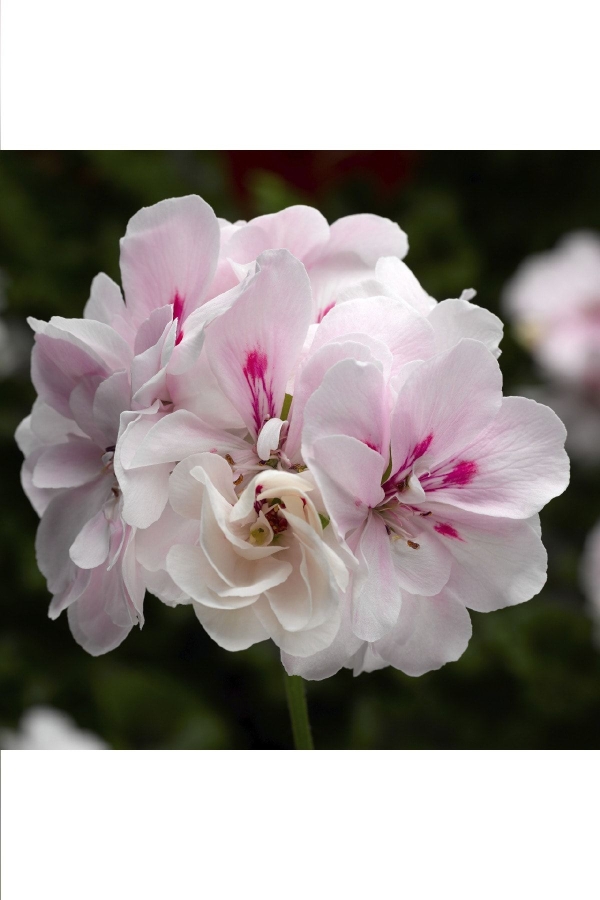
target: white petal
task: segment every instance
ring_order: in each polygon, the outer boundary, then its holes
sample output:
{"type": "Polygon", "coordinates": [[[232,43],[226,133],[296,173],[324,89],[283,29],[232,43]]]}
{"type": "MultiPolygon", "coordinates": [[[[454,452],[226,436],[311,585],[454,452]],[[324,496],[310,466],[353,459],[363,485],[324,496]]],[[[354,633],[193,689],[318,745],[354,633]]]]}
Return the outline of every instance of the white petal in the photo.
{"type": "Polygon", "coordinates": [[[465,651],[472,633],[472,628],[468,612],[461,603],[443,593],[437,597],[427,598],[406,595],[397,628],[372,647],[383,660],[411,676],[418,676],[441,667],[447,662],[456,661],[465,651]],[[409,620],[411,628],[407,629],[407,623],[402,619],[409,620]]]}
{"type": "Polygon", "coordinates": [[[74,439],[66,443],[61,443],[47,449],[41,454],[33,473],[33,483],[36,488],[61,488],[78,486],[93,480],[103,473],[102,451],[90,441],[74,439]]]}
{"type": "Polygon", "coordinates": [[[485,612],[525,602],[540,592],[546,580],[547,556],[541,540],[537,516],[527,520],[505,519],[478,515],[440,504],[431,504],[433,515],[426,520],[444,542],[454,559],[446,591],[471,609],[485,612]]]}
{"type": "Polygon", "coordinates": [[[69,552],[72,560],[78,567],[85,569],[93,569],[100,565],[106,560],[109,550],[109,538],[110,534],[109,525],[102,509],[84,525],[71,547],[69,552]]]}

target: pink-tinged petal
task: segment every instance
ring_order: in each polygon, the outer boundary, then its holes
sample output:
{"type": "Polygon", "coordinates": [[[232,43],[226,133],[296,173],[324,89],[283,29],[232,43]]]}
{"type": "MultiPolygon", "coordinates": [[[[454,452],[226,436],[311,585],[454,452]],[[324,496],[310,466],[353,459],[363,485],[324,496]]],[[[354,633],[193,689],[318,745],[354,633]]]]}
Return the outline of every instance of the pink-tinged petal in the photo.
{"type": "Polygon", "coordinates": [[[142,571],[146,590],[164,603],[165,605],[173,607],[181,605],[189,605],[192,603],[191,598],[176,585],[168,574],[163,568],[156,571],[148,571],[145,567],[142,571]]]}
{"type": "Polygon", "coordinates": [[[143,607],[146,587],[141,568],[137,562],[135,545],[136,541],[136,533],[134,529],[126,528],[124,546],[121,555],[121,575],[126,592],[140,627],[144,624],[143,607]]]}
{"type": "Polygon", "coordinates": [[[257,617],[253,606],[229,610],[223,610],[207,607],[199,603],[194,603],[193,608],[199,621],[212,639],[221,647],[230,651],[238,651],[247,649],[257,643],[269,639],[269,635],[257,617]]]}
{"type": "Polygon", "coordinates": [[[169,497],[172,508],[179,516],[188,519],[200,521],[205,490],[205,479],[209,478],[223,497],[233,506],[237,500],[233,484],[233,477],[232,470],[226,460],[215,454],[207,453],[197,453],[186,458],[176,466],[169,480],[169,497]],[[201,481],[191,472],[200,466],[203,470],[204,474],[201,481]]]}
{"type": "Polygon", "coordinates": [[[386,295],[402,300],[407,303],[420,313],[427,316],[437,305],[435,300],[426,293],[408,266],[395,257],[380,259],[376,264],[376,278],[385,285],[386,295]]]}
{"type": "Polygon", "coordinates": [[[389,663],[380,656],[374,649],[374,644],[363,642],[359,650],[345,667],[353,670],[353,673],[355,677],[364,672],[373,672],[388,667],[389,663]]]}
{"type": "MultiPolygon", "coordinates": [[[[351,283],[338,293],[333,308],[346,302],[360,299],[364,299],[376,297],[391,297],[385,285],[375,278],[370,277],[351,283]]],[[[325,316],[329,311],[328,309],[325,316]]]]}
{"type": "Polygon", "coordinates": [[[306,553],[300,542],[291,538],[286,549],[286,561],[290,563],[291,569],[289,576],[279,588],[273,587],[265,593],[272,610],[283,629],[294,632],[306,629],[311,620],[313,609],[312,586],[306,571],[307,564],[306,553]]]}
{"type": "Polygon", "coordinates": [[[77,568],[74,564],[69,563],[70,580],[63,591],[54,594],[48,609],[48,617],[53,621],[57,619],[62,612],[80,599],[87,590],[94,574],[94,570],[77,568]]]}
{"type": "Polygon", "coordinates": [[[190,368],[197,362],[204,344],[207,326],[234,305],[243,289],[242,285],[237,284],[231,289],[206,302],[200,307],[192,312],[186,320],[185,329],[181,338],[177,341],[171,358],[169,362],[169,374],[173,376],[181,375],[189,372],[190,368]]]}
{"type": "MultiPolygon", "coordinates": [[[[147,572],[155,572],[166,568],[166,560],[168,552],[173,544],[193,544],[198,540],[199,526],[198,520],[190,520],[179,515],[168,503],[159,520],[147,528],[135,531],[135,551],[136,559],[147,572]]],[[[200,510],[193,510],[199,515],[200,510]]]]}
{"type": "Polygon", "coordinates": [[[21,482],[23,489],[33,508],[40,518],[42,516],[51,500],[56,495],[56,491],[52,489],[44,489],[36,488],[33,483],[33,473],[38,460],[41,455],[44,451],[44,447],[40,447],[32,452],[24,462],[21,471],[21,482]]]}
{"type": "Polygon", "coordinates": [[[141,468],[131,468],[132,458],[146,435],[155,423],[160,415],[153,406],[141,413],[127,412],[122,414],[121,423],[121,432],[117,443],[113,460],[114,471],[122,491],[123,497],[122,517],[127,523],[136,528],[146,528],[159,518],[168,500],[168,479],[172,466],[168,463],[154,465],[150,464],[141,468]]]}
{"type": "Polygon", "coordinates": [[[402,609],[396,628],[388,635],[373,646],[374,651],[386,662],[410,676],[417,676],[438,669],[445,664],[459,659],[466,649],[472,633],[472,628],[469,615],[463,604],[443,592],[434,598],[405,595],[402,609]]]}
{"type": "Polygon", "coordinates": [[[370,214],[356,214],[341,218],[331,225],[329,242],[327,248],[327,255],[342,253],[355,253],[367,267],[375,267],[380,257],[396,257],[401,259],[408,253],[408,241],[407,236],[396,223],[386,218],[370,214]]]}
{"type": "Polygon", "coordinates": [[[173,307],[168,303],[167,305],[153,310],[145,321],[139,327],[136,332],[134,347],[134,355],[138,356],[157,344],[173,321],[173,307]]]}
{"type": "Polygon", "coordinates": [[[82,378],[72,392],[69,399],[69,405],[72,416],[81,430],[87,435],[101,448],[106,449],[115,446],[119,430],[121,412],[131,408],[131,391],[128,371],[121,371],[102,380],[97,377],[82,378]]]}
{"type": "Polygon", "coordinates": [[[48,587],[51,593],[61,593],[66,590],[72,578],[74,567],[69,556],[69,550],[81,530],[90,518],[96,514],[110,496],[112,477],[107,475],[92,482],[59,494],[52,499],[41,520],[36,537],[36,556],[39,568],[48,581],[48,587]]]}
{"type": "Polygon", "coordinates": [[[33,483],[36,488],[57,488],[74,487],[84,484],[93,480],[101,474],[103,469],[102,458],[102,452],[93,442],[75,438],[70,441],[50,447],[43,452],[38,461],[33,474],[33,483]]]}
{"type": "Polygon", "coordinates": [[[321,533],[317,533],[307,522],[291,513],[288,506],[286,510],[286,516],[292,535],[289,540],[285,559],[292,564],[293,569],[285,583],[270,589],[265,593],[271,608],[281,625],[288,631],[311,630],[327,622],[333,617],[337,617],[342,593],[348,583],[348,572],[341,560],[325,543],[321,533]]]}
{"type": "Polygon", "coordinates": [[[351,605],[348,597],[344,597],[342,608],[342,620],[338,631],[329,646],[306,657],[295,656],[285,652],[281,652],[281,661],[288,675],[299,675],[308,680],[322,680],[330,677],[337,673],[360,649],[363,642],[353,634],[351,623],[351,605]]]}
{"type": "Polygon", "coordinates": [[[68,613],[69,625],[75,641],[93,656],[99,656],[119,646],[131,631],[132,625],[117,625],[104,609],[109,590],[120,589],[116,570],[100,575],[100,570],[94,570],[93,575],[83,595],[76,602],[69,606],[68,613]]]}
{"type": "Polygon", "coordinates": [[[354,438],[384,457],[387,464],[389,440],[388,422],[389,416],[389,403],[386,386],[382,373],[376,364],[359,362],[353,359],[345,359],[335,364],[326,374],[320,387],[307,402],[304,413],[303,454],[310,453],[313,442],[324,437],[342,435],[354,438]]]}
{"type": "Polygon", "coordinates": [[[304,261],[312,252],[318,252],[329,240],[330,230],[327,221],[322,214],[315,209],[307,206],[298,205],[289,207],[279,212],[258,217],[233,232],[223,248],[223,255],[238,263],[250,263],[266,250],[286,249],[298,259],[304,261]]]}
{"type": "Polygon", "coordinates": [[[482,343],[464,339],[453,349],[424,362],[415,369],[400,390],[392,416],[391,441],[394,479],[402,480],[418,460],[421,472],[460,455],[496,417],[502,403],[502,376],[496,359],[482,343]]]}
{"type": "Polygon", "coordinates": [[[121,272],[127,307],[137,321],[141,322],[155,309],[172,304],[174,318],[178,318],[180,325],[191,312],[199,306],[207,293],[215,271],[219,251],[220,233],[217,220],[212,208],[198,196],[191,195],[185,197],[165,200],[141,210],[129,221],[125,236],[121,241],[121,272]]]}
{"type": "Polygon", "coordinates": [[[311,349],[312,352],[327,343],[341,338],[359,340],[358,336],[364,334],[381,342],[388,347],[393,357],[393,371],[397,371],[401,366],[415,359],[426,359],[434,353],[434,330],[427,320],[405,303],[385,297],[375,297],[364,299],[350,300],[337,306],[327,314],[317,329],[311,349]]]}
{"type": "Polygon", "coordinates": [[[69,396],[69,406],[71,418],[76,422],[78,428],[89,438],[100,446],[106,446],[114,444],[114,439],[103,444],[97,429],[93,413],[93,403],[96,392],[105,379],[103,375],[81,377],[69,396]]]}
{"type": "MultiPolygon", "coordinates": [[[[57,316],[53,316],[49,323],[37,322],[34,327],[38,332],[37,340],[43,335],[53,340],[65,340],[96,359],[107,373],[128,367],[132,358],[132,352],[128,342],[110,326],[104,323],[89,319],[70,319],[57,316]]],[[[36,320],[30,319],[32,325],[36,320]]]]}
{"type": "Polygon", "coordinates": [[[406,540],[389,538],[391,547],[391,554],[398,586],[404,591],[425,596],[433,596],[441,590],[449,579],[452,565],[452,556],[446,545],[426,528],[417,529],[410,546],[406,540]]]}
{"type": "Polygon", "coordinates": [[[72,392],[84,378],[92,377],[101,378],[107,377],[110,373],[101,362],[85,351],[65,340],[54,339],[43,334],[38,334],[32,353],[31,377],[35,388],[41,400],[53,408],[64,417],[72,419],[72,412],[69,405],[69,399],[72,392]]]}
{"type": "MultiPolygon", "coordinates": [[[[193,366],[181,375],[174,375],[169,364],[167,380],[168,390],[175,410],[186,410],[192,413],[213,428],[224,430],[244,429],[244,422],[235,408],[224,394],[209,364],[207,355],[203,350],[193,366]]],[[[176,350],[187,346],[184,340],[176,350]]]]}
{"type": "Polygon", "coordinates": [[[569,462],[564,446],[566,431],[560,419],[547,407],[522,397],[508,397],[503,399],[501,409],[491,425],[463,453],[464,458],[436,472],[432,470],[430,477],[421,481],[430,499],[491,516],[528,518],[565,490],[569,480],[569,462]]]}
{"type": "Polygon", "coordinates": [[[445,593],[455,597],[464,605],[475,610],[485,612],[525,602],[540,592],[546,580],[547,555],[541,540],[538,517],[519,520],[479,515],[440,504],[431,504],[432,516],[424,520],[444,542],[454,561],[445,593]]]}
{"type": "Polygon", "coordinates": [[[358,638],[368,641],[375,641],[387,634],[397,621],[402,603],[402,596],[392,558],[391,543],[385,524],[378,515],[371,514],[362,533],[357,551],[360,568],[358,573],[354,575],[354,583],[352,595],[352,631],[358,638]]]}
{"type": "Polygon", "coordinates": [[[361,336],[361,341],[348,341],[326,344],[308,357],[298,373],[293,391],[293,399],[288,418],[289,428],[285,441],[285,452],[290,460],[300,461],[300,444],[304,421],[304,410],[309,398],[321,386],[325,373],[343,359],[354,359],[360,362],[380,362],[385,376],[391,372],[392,358],[388,348],[381,343],[365,336],[361,336]]]}
{"type": "Polygon", "coordinates": [[[131,390],[128,372],[118,372],[108,378],[100,384],[94,395],[92,410],[95,429],[95,435],[101,447],[107,448],[116,444],[119,430],[121,412],[130,408],[131,396],[131,390]]]}
{"type": "Polygon", "coordinates": [[[126,472],[122,470],[118,473],[118,479],[123,491],[123,506],[122,515],[124,520],[133,527],[144,528],[158,520],[168,500],[168,479],[170,472],[169,464],[165,465],[150,467],[146,469],[137,469],[126,472]]]}
{"type": "Polygon", "coordinates": [[[93,279],[89,298],[84,309],[84,318],[99,321],[111,326],[131,344],[135,336],[135,331],[127,322],[127,313],[120,287],[104,273],[100,273],[93,279]]]}
{"type": "Polygon", "coordinates": [[[489,311],[462,299],[449,299],[437,304],[427,318],[434,330],[435,336],[435,352],[442,352],[450,349],[458,343],[461,339],[468,338],[482,342],[496,356],[500,355],[499,345],[503,336],[503,323],[499,318],[489,311]]]}
{"type": "Polygon", "coordinates": [[[316,311],[315,321],[321,321],[336,302],[338,296],[352,284],[374,274],[376,262],[382,256],[404,256],[408,248],[406,236],[396,224],[387,219],[367,214],[359,214],[340,219],[331,226],[329,241],[324,248],[315,250],[304,260],[310,275],[316,311]]]}
{"type": "Polygon", "coordinates": [[[71,559],[76,566],[83,569],[93,569],[105,562],[108,556],[110,539],[110,527],[103,510],[101,510],[87,522],[78,534],[69,551],[71,559]]]}
{"type": "Polygon", "coordinates": [[[313,442],[310,452],[305,454],[306,461],[322,496],[333,526],[342,540],[365,521],[370,509],[374,508],[382,502],[384,497],[381,480],[386,464],[384,458],[378,453],[354,438],[342,435],[322,438],[313,442]]]}
{"type": "MultiPolygon", "coordinates": [[[[219,571],[214,568],[212,561],[216,557],[208,558],[204,547],[180,545],[175,545],[169,552],[167,558],[167,571],[177,586],[195,601],[216,609],[238,609],[252,605],[263,592],[275,583],[286,579],[292,567],[285,568],[284,564],[274,565],[267,559],[250,565],[240,557],[241,571],[236,572],[233,566],[222,566],[219,571]],[[232,576],[237,576],[237,584],[231,584],[232,576]],[[223,574],[230,576],[226,582],[223,578],[223,574]]],[[[231,557],[231,562],[235,562],[229,548],[226,553],[231,557]]]]}
{"type": "Polygon", "coordinates": [[[330,618],[313,628],[308,628],[294,632],[287,631],[278,620],[266,598],[261,598],[255,603],[253,608],[257,617],[264,627],[273,641],[283,652],[298,657],[309,657],[331,645],[340,628],[340,614],[337,610],[330,618]]]}
{"type": "Polygon", "coordinates": [[[174,347],[176,338],[176,322],[165,325],[165,329],[156,344],[134,358],[131,368],[132,395],[132,407],[142,409],[149,406],[156,400],[168,399],[167,378],[167,372],[166,367],[174,347]]]}
{"type": "Polygon", "coordinates": [[[207,331],[205,347],[211,367],[226,396],[237,410],[255,439],[266,419],[280,416],[288,379],[299,358],[312,317],[312,301],[307,273],[301,263],[284,250],[265,252],[258,260],[256,274],[248,279],[235,305],[212,322],[207,331]]]}
{"type": "Polygon", "coordinates": [[[309,554],[309,561],[306,566],[307,577],[312,578],[313,608],[313,618],[315,622],[329,616],[332,602],[337,608],[340,598],[340,592],[345,592],[349,583],[349,568],[355,564],[355,560],[342,550],[331,531],[327,534],[322,529],[316,530],[318,524],[293,516],[288,508],[286,517],[291,526],[295,538],[309,554]],[[314,572],[316,566],[326,575],[326,579],[314,572]]]}
{"type": "Polygon", "coordinates": [[[149,429],[145,429],[143,434],[138,428],[137,441],[131,444],[126,462],[128,467],[135,468],[180,461],[195,453],[213,452],[223,456],[229,452],[236,465],[252,464],[257,461],[249,444],[240,438],[209,426],[188,410],[177,410],[153,422],[149,429]]]}
{"type": "Polygon", "coordinates": [[[39,446],[39,442],[32,428],[32,415],[30,414],[21,421],[15,432],[15,440],[22,454],[26,457],[39,446]]]}
{"type": "Polygon", "coordinates": [[[71,418],[66,418],[45,403],[38,397],[33,406],[31,420],[31,429],[37,440],[42,444],[48,445],[63,442],[70,435],[81,437],[86,437],[84,433],[71,418]]]}

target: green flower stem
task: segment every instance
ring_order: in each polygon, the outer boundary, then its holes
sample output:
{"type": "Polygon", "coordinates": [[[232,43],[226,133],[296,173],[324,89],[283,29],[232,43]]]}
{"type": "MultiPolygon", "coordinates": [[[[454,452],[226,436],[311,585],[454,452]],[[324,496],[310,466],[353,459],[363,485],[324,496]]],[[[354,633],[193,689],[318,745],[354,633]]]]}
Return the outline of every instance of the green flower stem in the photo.
{"type": "Polygon", "coordinates": [[[307,707],[304,680],[299,676],[289,676],[284,671],[284,677],[288,707],[292,725],[295,749],[300,750],[310,750],[314,749],[307,707]]]}

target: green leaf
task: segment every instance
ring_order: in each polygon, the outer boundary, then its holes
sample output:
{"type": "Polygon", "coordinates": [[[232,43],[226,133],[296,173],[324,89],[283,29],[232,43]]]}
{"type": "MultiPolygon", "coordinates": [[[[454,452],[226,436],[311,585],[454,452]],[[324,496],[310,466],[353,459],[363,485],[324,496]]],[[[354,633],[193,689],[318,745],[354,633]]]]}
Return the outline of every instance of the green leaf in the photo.
{"type": "Polygon", "coordinates": [[[330,518],[323,514],[319,513],[319,517],[323,528],[324,529],[327,527],[330,522],[330,518]]]}

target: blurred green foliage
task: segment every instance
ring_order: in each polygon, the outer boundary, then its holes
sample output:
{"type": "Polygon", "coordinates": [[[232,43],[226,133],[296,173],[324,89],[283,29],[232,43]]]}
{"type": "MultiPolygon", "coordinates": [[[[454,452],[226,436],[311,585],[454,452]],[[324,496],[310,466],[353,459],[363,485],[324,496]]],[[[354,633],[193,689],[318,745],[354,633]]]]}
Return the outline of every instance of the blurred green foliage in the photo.
{"type": "MultiPolygon", "coordinates": [[[[7,279],[5,321],[17,328],[26,316],[81,315],[92,277],[101,269],[118,280],[118,242],[132,213],[164,197],[197,192],[223,217],[233,220],[276,210],[298,201],[317,206],[330,219],[363,210],[391,217],[408,232],[411,248],[408,261],[426,288],[439,299],[458,295],[465,286],[478,288],[478,302],[498,313],[502,286],[526,255],[552,246],[563,233],[577,227],[600,228],[600,155],[596,153],[462,152],[376,155],[367,167],[337,153],[281,153],[285,175],[273,163],[274,153],[249,155],[209,152],[5,152],[0,155],[0,267],[7,279]],[[302,169],[310,164],[325,175],[307,188],[302,169]]],[[[54,624],[45,616],[49,597],[35,563],[33,544],[37,520],[19,486],[20,454],[12,439],[17,423],[28,413],[34,397],[26,365],[0,383],[0,449],[2,462],[0,532],[2,630],[0,640],[0,726],[14,726],[27,706],[42,702],[68,711],[81,726],[95,731],[117,749],[290,749],[291,733],[276,648],[264,643],[238,655],[224,652],[206,637],[189,608],[170,609],[148,596],[146,625],[110,655],[93,660],[73,642],[64,616],[54,624]]],[[[316,746],[322,749],[428,748],[433,749],[596,748],[600,739],[600,658],[578,586],[578,564],[585,536],[600,514],[600,470],[574,468],[571,488],[546,509],[541,519],[550,559],[548,584],[540,596],[523,606],[486,615],[472,614],[475,635],[461,661],[415,680],[389,669],[354,679],[347,670],[324,682],[307,685],[316,746]]],[[[507,331],[501,363],[508,393],[538,378],[531,361],[507,331]]]]}

